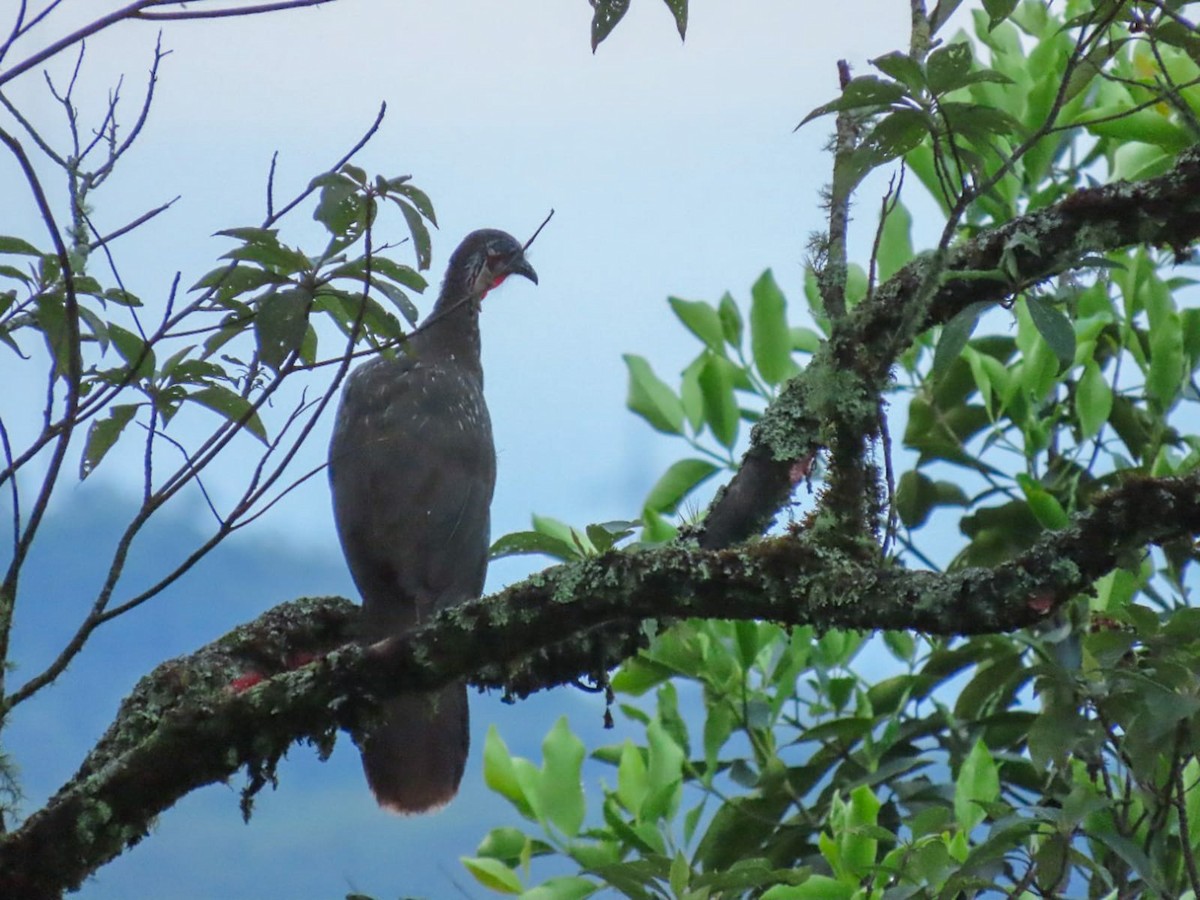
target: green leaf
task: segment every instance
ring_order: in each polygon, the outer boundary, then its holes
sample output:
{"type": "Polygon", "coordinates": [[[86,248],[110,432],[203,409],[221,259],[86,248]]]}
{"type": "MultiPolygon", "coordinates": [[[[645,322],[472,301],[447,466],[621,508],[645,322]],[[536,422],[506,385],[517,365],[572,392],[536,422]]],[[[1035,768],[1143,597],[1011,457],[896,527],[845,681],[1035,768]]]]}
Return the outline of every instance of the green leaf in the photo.
{"type": "Polygon", "coordinates": [[[970,44],[964,41],[958,41],[938,48],[931,53],[926,62],[926,76],[929,88],[935,94],[939,95],[963,86],[966,82],[966,78],[972,67],[973,57],[970,44]]]}
{"type": "Polygon", "coordinates": [[[389,258],[376,255],[371,258],[370,267],[372,272],[396,282],[401,285],[419,293],[423,292],[428,284],[427,280],[415,270],[406,265],[400,264],[389,258]]]}
{"type": "Polygon", "coordinates": [[[1034,515],[1042,526],[1050,530],[1058,530],[1067,527],[1070,523],[1070,517],[1054,495],[1038,482],[1025,473],[1019,473],[1016,478],[1034,515]]]}
{"type": "Polygon", "coordinates": [[[629,9],[629,0],[591,0],[594,10],[591,28],[591,47],[593,54],[598,47],[609,35],[629,9]]]}
{"type": "Polygon", "coordinates": [[[983,6],[989,17],[988,27],[989,31],[1013,14],[1019,0],[983,0],[983,6]]]}
{"type": "Polygon", "coordinates": [[[1174,892],[1162,882],[1159,866],[1152,863],[1139,846],[1128,838],[1115,831],[1111,831],[1107,828],[1091,829],[1088,837],[1097,839],[1115,853],[1137,873],[1158,896],[1169,896],[1174,892]]]}
{"type": "Polygon", "coordinates": [[[1025,301],[1034,325],[1059,361],[1059,374],[1073,365],[1075,354],[1075,333],[1070,321],[1065,314],[1037,296],[1027,296],[1025,301]]]}
{"type": "Polygon", "coordinates": [[[762,896],[762,900],[852,900],[856,895],[855,885],[822,875],[811,875],[802,883],[798,885],[777,884],[768,889],[762,896]]]}
{"type": "Polygon", "coordinates": [[[200,404],[218,413],[231,422],[241,422],[243,427],[266,445],[267,441],[266,430],[258,414],[249,400],[227,388],[219,385],[212,385],[189,394],[188,399],[200,404]]]}
{"type": "Polygon", "coordinates": [[[754,284],[751,289],[752,299],[750,317],[752,354],[759,373],[768,384],[778,384],[791,375],[793,368],[790,352],[790,336],[786,315],[786,299],[775,281],[771,270],[767,269],[754,284]]]}
{"type": "Polygon", "coordinates": [[[8,236],[0,236],[0,253],[11,254],[17,254],[35,256],[41,256],[43,252],[31,244],[24,240],[16,237],[8,236]]]}
{"type": "Polygon", "coordinates": [[[370,284],[384,294],[401,313],[410,326],[415,326],[419,317],[419,311],[405,293],[393,284],[373,276],[370,279],[370,284]]]}
{"type": "Polygon", "coordinates": [[[580,553],[573,545],[559,538],[537,531],[520,531],[507,534],[496,540],[491,546],[489,552],[489,559],[496,559],[509,556],[543,554],[564,561],[568,561],[580,558],[580,553]]]}
{"type": "Polygon", "coordinates": [[[1113,407],[1113,391],[1095,360],[1087,360],[1084,373],[1076,387],[1075,406],[1079,419],[1082,439],[1087,440],[1096,436],[1107,421],[1113,407]]]}
{"type": "Polygon", "coordinates": [[[911,529],[918,528],[926,522],[933,508],[940,505],[969,506],[969,500],[960,486],[951,482],[943,481],[934,481],[919,471],[911,470],[902,474],[897,487],[896,496],[896,510],[904,526],[911,529]]]}
{"type": "Polygon", "coordinates": [[[572,838],[577,835],[584,819],[585,803],[581,775],[582,762],[585,754],[583,742],[570,731],[566,716],[561,716],[544,739],[541,786],[541,807],[544,814],[565,836],[572,838]]]}
{"type": "Polygon", "coordinates": [[[678,806],[682,791],[682,769],[685,758],[683,751],[664,727],[662,721],[656,717],[647,728],[648,756],[647,776],[648,794],[642,805],[641,816],[648,821],[671,817],[678,806]]]}
{"type": "Polygon", "coordinates": [[[871,826],[876,826],[881,803],[868,785],[860,785],[851,792],[846,808],[846,827],[840,836],[842,862],[847,870],[859,878],[866,878],[876,860],[878,839],[872,835],[871,826]]]}
{"type": "Polygon", "coordinates": [[[1177,310],[1169,287],[1162,280],[1151,274],[1144,281],[1142,292],[1148,319],[1150,360],[1146,380],[1146,388],[1151,397],[1155,398],[1163,409],[1170,409],[1178,397],[1184,381],[1184,351],[1182,322],[1177,310]]]}
{"type": "Polygon", "coordinates": [[[816,353],[820,348],[823,339],[814,330],[801,326],[790,328],[791,344],[793,351],[805,353],[810,355],[816,353]]]}
{"type": "Polygon", "coordinates": [[[699,375],[699,383],[704,401],[705,417],[717,441],[727,448],[732,448],[737,439],[740,414],[734,393],[732,378],[729,369],[734,365],[728,361],[710,353],[706,362],[699,375]]]}
{"type": "Polygon", "coordinates": [[[265,285],[285,283],[286,279],[275,273],[257,266],[245,265],[231,265],[227,264],[211,270],[199,279],[189,290],[194,291],[199,289],[217,287],[218,296],[226,300],[230,299],[240,294],[253,291],[265,285]]]}
{"type": "Polygon", "coordinates": [[[601,886],[580,876],[561,876],[552,878],[521,894],[521,900],[583,900],[600,890],[601,886]]]}
{"type": "Polygon", "coordinates": [[[625,354],[623,358],[629,371],[629,385],[626,405],[630,410],[643,418],[655,429],[670,434],[682,434],[684,417],[682,401],[671,389],[655,375],[648,361],[639,355],[625,354]]]}
{"type": "Polygon", "coordinates": [[[671,465],[655,484],[645,500],[645,505],[661,514],[670,514],[675,512],[684,497],[718,470],[716,465],[706,460],[692,458],[680,460],[671,465]]]}
{"type": "Polygon", "coordinates": [[[681,376],[680,387],[680,398],[687,422],[693,431],[698,432],[702,429],[704,422],[704,398],[699,382],[699,376],[705,365],[707,354],[701,353],[685,368],[681,376]]]}
{"type": "Polygon", "coordinates": [[[874,76],[861,76],[851,80],[838,99],[816,108],[806,115],[797,128],[816,118],[829,113],[874,107],[887,106],[900,100],[907,94],[904,86],[893,81],[880,79],[874,76]]]}
{"type": "Polygon", "coordinates": [[[353,229],[360,232],[366,220],[365,198],[359,192],[359,187],[349,178],[336,176],[327,181],[321,189],[318,202],[313,214],[313,219],[325,226],[326,230],[335,237],[344,237],[353,229]]]}
{"type": "Polygon", "coordinates": [[[925,75],[922,65],[907,54],[898,51],[894,51],[883,56],[870,60],[870,63],[886,75],[904,84],[914,92],[918,92],[925,87],[925,75]]]}
{"type": "Polygon", "coordinates": [[[991,305],[984,302],[976,302],[969,305],[961,310],[944,325],[935,350],[931,375],[938,376],[944,374],[953,362],[960,357],[976,326],[979,316],[991,305]]]}
{"type": "Polygon", "coordinates": [[[718,311],[703,301],[688,301],[675,297],[669,297],[668,301],[676,315],[684,325],[714,352],[720,354],[724,354],[725,333],[718,311]]]}
{"type": "Polygon", "coordinates": [[[155,366],[155,355],[153,349],[138,335],[114,323],[109,323],[108,331],[112,344],[128,365],[134,369],[136,378],[146,378],[152,376],[155,366]]]}
{"type": "Polygon", "coordinates": [[[387,182],[388,189],[401,194],[409,199],[419,212],[434,225],[437,226],[435,210],[427,194],[404,180],[392,179],[387,182]]]}
{"type": "Polygon", "coordinates": [[[618,772],[618,781],[617,796],[621,803],[627,810],[636,815],[640,809],[649,789],[646,763],[641,752],[628,737],[622,746],[618,772]]]}
{"type": "Polygon", "coordinates": [[[1000,790],[999,773],[995,762],[985,743],[980,738],[963,762],[955,783],[954,800],[955,817],[964,833],[969,833],[985,819],[986,813],[984,806],[998,799],[1000,790]]]}
{"type": "Polygon", "coordinates": [[[110,407],[108,418],[93,420],[89,427],[80,464],[79,477],[81,481],[88,477],[116,442],[124,429],[133,418],[140,404],[119,404],[110,407]]]}
{"type": "Polygon", "coordinates": [[[640,523],[634,522],[619,521],[606,523],[590,524],[586,526],[585,532],[589,540],[598,553],[605,553],[621,540],[633,533],[633,529],[640,523]]]}
{"type": "Polygon", "coordinates": [[[515,827],[506,826],[494,828],[486,835],[477,848],[476,852],[478,856],[498,859],[513,865],[518,863],[530,842],[529,837],[515,827]]]}
{"type": "MultiPolygon", "coordinates": [[[[221,259],[240,259],[250,263],[257,263],[281,275],[293,275],[312,269],[312,264],[302,252],[281,244],[272,233],[269,239],[257,240],[247,240],[239,247],[235,247],[227,253],[221,253],[221,259]]],[[[233,231],[244,232],[251,229],[241,228],[217,233],[232,236],[233,231]]],[[[261,229],[253,229],[258,233],[267,234],[261,229]]]]}
{"type": "Polygon", "coordinates": [[[277,373],[292,353],[298,349],[306,334],[308,323],[309,300],[301,290],[287,290],[267,294],[260,303],[254,319],[255,336],[260,359],[277,373]]]}
{"type": "MultiPolygon", "coordinates": [[[[17,267],[9,265],[0,265],[0,276],[15,279],[20,281],[27,285],[33,285],[33,280],[31,276],[17,267]]],[[[12,297],[15,296],[10,292],[5,296],[12,297]]]]}
{"type": "Polygon", "coordinates": [[[83,304],[78,304],[77,309],[81,322],[85,324],[99,347],[102,354],[106,351],[110,341],[109,337],[108,324],[93,311],[83,304]]]}
{"type": "Polygon", "coordinates": [[[431,261],[431,237],[419,211],[407,202],[396,196],[391,196],[393,201],[401,210],[413,239],[419,269],[424,270],[429,268],[431,261]]]}
{"type": "Polygon", "coordinates": [[[688,0],[663,0],[675,19],[676,27],[682,41],[686,38],[686,33],[688,17],[688,0]]]}
{"type": "Polygon", "coordinates": [[[856,173],[861,174],[893,159],[905,156],[921,144],[936,128],[934,121],[924,110],[904,108],[889,112],[879,120],[861,143],[855,154],[856,173]]]}
{"type": "Polygon", "coordinates": [[[461,857],[460,861],[482,886],[499,893],[510,894],[520,894],[523,889],[518,875],[504,863],[494,859],[475,857],[461,857]]]}
{"type": "Polygon", "coordinates": [[[1089,133],[1121,143],[1140,143],[1152,145],[1172,153],[1177,153],[1194,143],[1194,139],[1188,131],[1180,127],[1153,109],[1134,110],[1123,104],[1089,108],[1080,114],[1073,124],[1084,126],[1089,133]]]}
{"type": "Polygon", "coordinates": [[[530,819],[535,817],[516,773],[514,760],[494,724],[489,726],[485,741],[483,767],[485,783],[491,790],[509,800],[523,817],[530,819]]]}
{"type": "Polygon", "coordinates": [[[669,881],[672,891],[676,897],[682,897],[687,889],[691,876],[691,870],[686,857],[681,850],[677,850],[671,864],[669,875],[669,881]]]}
{"type": "Polygon", "coordinates": [[[718,313],[726,342],[735,349],[741,346],[743,331],[743,322],[740,310],[730,294],[726,292],[722,297],[718,306],[718,313]]]}

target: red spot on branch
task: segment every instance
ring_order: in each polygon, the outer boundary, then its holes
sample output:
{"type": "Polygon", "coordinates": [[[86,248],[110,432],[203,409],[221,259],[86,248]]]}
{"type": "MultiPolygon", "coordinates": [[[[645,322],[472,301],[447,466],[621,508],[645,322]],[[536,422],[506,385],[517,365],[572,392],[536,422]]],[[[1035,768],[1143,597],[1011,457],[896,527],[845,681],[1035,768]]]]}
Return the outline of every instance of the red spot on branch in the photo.
{"type": "Polygon", "coordinates": [[[1028,601],[1030,608],[1041,615],[1046,615],[1052,611],[1055,605],[1056,597],[1055,592],[1048,590],[1043,590],[1030,595],[1028,601]]]}
{"type": "Polygon", "coordinates": [[[232,693],[236,694],[244,692],[264,680],[266,676],[259,672],[251,671],[233,680],[230,684],[228,689],[232,693]]]}

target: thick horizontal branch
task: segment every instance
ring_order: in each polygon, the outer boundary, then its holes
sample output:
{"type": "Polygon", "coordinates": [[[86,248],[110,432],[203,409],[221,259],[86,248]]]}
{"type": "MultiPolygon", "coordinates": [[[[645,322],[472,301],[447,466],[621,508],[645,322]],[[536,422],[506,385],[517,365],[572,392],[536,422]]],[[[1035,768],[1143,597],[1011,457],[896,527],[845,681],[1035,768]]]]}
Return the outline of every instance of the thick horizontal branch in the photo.
{"type": "Polygon", "coordinates": [[[328,752],[339,728],[356,732],[370,722],[378,700],[404,689],[430,689],[463,677],[480,687],[523,693],[599,674],[625,657],[644,637],[646,620],[686,617],[757,619],[817,628],[910,629],[941,635],[1002,632],[1030,625],[1113,568],[1121,557],[1151,543],[1200,532],[1200,479],[1200,475],[1182,479],[1133,479],[1100,499],[1068,529],[1044,535],[1025,555],[998,567],[948,573],[914,572],[889,564],[867,566],[830,552],[801,536],[771,539],[726,550],[708,551],[678,546],[616,553],[552,568],[486,599],[449,610],[421,631],[363,649],[350,640],[357,608],[339,597],[298,601],[277,608],[192,656],[165,663],[148,676],[123,706],[116,722],[71,782],[0,844],[0,896],[49,897],[79,885],[86,875],[141,839],[156,816],[193,789],[230,778],[245,767],[254,789],[273,777],[275,764],[293,742],[307,740],[328,752]]]}
{"type": "Polygon", "coordinates": [[[790,476],[792,465],[829,445],[820,411],[824,404],[859,404],[861,417],[873,415],[894,363],[922,329],[946,322],[969,303],[1004,301],[1022,285],[1040,281],[1080,265],[1087,256],[1139,245],[1167,246],[1180,254],[1200,236],[1200,146],[1181,153],[1173,169],[1156,178],[1079,190],[1058,203],[985,232],[951,249],[923,325],[915,331],[907,323],[915,298],[931,273],[932,260],[922,257],[905,266],[851,313],[839,348],[824,346],[804,371],[790,381],[753,429],[750,447],[737,474],[717,496],[696,536],[708,548],[725,547],[763,531],[788,499],[794,482],[790,476]],[[1010,279],[956,278],[954,272],[1000,271],[1005,253],[1016,263],[1016,275],[1010,279]],[[846,359],[858,360],[854,373],[846,372],[846,359]]]}

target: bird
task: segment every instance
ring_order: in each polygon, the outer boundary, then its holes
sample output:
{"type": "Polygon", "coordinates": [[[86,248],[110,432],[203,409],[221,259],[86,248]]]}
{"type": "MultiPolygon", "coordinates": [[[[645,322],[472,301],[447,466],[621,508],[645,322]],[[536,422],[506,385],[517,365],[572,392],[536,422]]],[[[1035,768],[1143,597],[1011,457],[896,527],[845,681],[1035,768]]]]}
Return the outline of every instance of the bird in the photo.
{"type": "MultiPolygon", "coordinates": [[[[426,624],[439,610],[482,596],[490,538],[490,507],[496,476],[496,459],[490,418],[484,396],[479,319],[483,298],[512,274],[537,282],[537,274],[525,256],[526,246],[502,230],[484,229],[468,233],[451,256],[437,301],[423,323],[408,335],[395,355],[377,355],[351,372],[343,388],[330,443],[328,468],[336,529],[350,573],[362,598],[360,642],[372,644],[426,624]]],[[[359,745],[367,782],[381,807],[410,815],[445,806],[458,790],[469,750],[468,705],[465,682],[459,681],[433,692],[402,694],[383,703],[381,721],[359,745]]]]}

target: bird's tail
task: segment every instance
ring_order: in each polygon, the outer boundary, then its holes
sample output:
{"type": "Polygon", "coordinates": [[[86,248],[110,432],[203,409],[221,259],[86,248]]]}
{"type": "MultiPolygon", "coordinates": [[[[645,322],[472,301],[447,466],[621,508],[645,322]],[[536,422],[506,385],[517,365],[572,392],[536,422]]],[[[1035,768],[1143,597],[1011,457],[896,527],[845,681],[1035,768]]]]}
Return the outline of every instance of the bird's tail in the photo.
{"type": "Polygon", "coordinates": [[[362,748],[363,767],[370,787],[380,805],[395,812],[413,814],[441,807],[450,801],[457,791],[466,763],[469,746],[468,700],[465,683],[457,682],[435,692],[400,696],[383,704],[384,719],[366,740],[362,748]]]}

